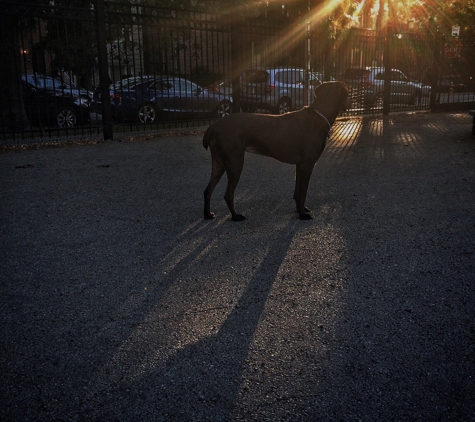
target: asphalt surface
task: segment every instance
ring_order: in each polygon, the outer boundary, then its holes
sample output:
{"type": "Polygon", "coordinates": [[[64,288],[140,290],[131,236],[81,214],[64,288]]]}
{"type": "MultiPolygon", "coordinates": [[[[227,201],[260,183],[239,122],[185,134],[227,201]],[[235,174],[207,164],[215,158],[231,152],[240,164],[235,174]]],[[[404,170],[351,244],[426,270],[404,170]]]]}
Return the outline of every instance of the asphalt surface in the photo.
{"type": "Polygon", "coordinates": [[[471,134],[471,118],[466,113],[401,115],[338,121],[312,177],[307,204],[313,211],[313,221],[298,221],[292,200],[294,168],[264,157],[248,155],[236,198],[236,209],[248,218],[243,223],[232,222],[223,199],[225,181],[220,182],[211,201],[216,220],[203,221],[203,191],[210,175],[210,154],[201,145],[201,135],[145,137],[88,145],[0,154],[0,264],[1,290],[0,421],[475,421],[475,139],[471,134]]]}

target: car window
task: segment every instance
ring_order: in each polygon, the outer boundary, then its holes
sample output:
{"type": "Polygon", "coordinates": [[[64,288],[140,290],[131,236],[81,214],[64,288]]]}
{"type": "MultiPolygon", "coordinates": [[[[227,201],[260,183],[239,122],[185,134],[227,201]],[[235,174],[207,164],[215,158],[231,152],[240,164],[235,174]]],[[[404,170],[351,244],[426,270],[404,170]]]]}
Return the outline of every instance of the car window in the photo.
{"type": "Polygon", "coordinates": [[[289,84],[295,84],[300,83],[304,81],[304,76],[303,71],[295,70],[286,70],[278,72],[277,72],[275,76],[275,80],[278,82],[289,84]]]}
{"type": "Polygon", "coordinates": [[[124,87],[124,89],[126,89],[134,91],[144,91],[148,89],[150,85],[150,81],[140,82],[139,80],[139,82],[133,85],[129,85],[128,87],[124,87]]]}
{"type": "Polygon", "coordinates": [[[167,80],[161,80],[154,82],[149,88],[149,90],[163,91],[167,91],[173,88],[173,84],[167,80]]]}
{"type": "Polygon", "coordinates": [[[266,83],[269,75],[266,71],[256,70],[249,70],[245,72],[244,72],[242,76],[242,81],[247,84],[252,83],[266,83]]]}
{"type": "Polygon", "coordinates": [[[401,72],[397,71],[392,71],[391,74],[391,80],[396,81],[405,81],[406,79],[405,75],[401,72]]]}
{"type": "Polygon", "coordinates": [[[27,81],[38,88],[51,90],[53,89],[57,89],[61,87],[61,83],[59,81],[55,81],[53,78],[35,75],[27,75],[27,81]]]}
{"type": "Polygon", "coordinates": [[[303,83],[305,79],[303,71],[295,70],[291,72],[291,83],[303,83]]]}
{"type": "Polygon", "coordinates": [[[177,79],[172,82],[170,81],[173,85],[173,87],[175,91],[184,92],[189,94],[196,93],[198,86],[190,81],[182,79],[177,79]]]}
{"type": "Polygon", "coordinates": [[[280,71],[275,74],[275,81],[278,82],[283,83],[287,83],[287,72],[285,71],[280,71]]]}
{"type": "Polygon", "coordinates": [[[134,90],[139,86],[145,83],[148,83],[149,79],[148,77],[144,76],[139,76],[137,77],[132,77],[124,79],[121,80],[112,85],[111,84],[111,89],[118,90],[134,90]]]}

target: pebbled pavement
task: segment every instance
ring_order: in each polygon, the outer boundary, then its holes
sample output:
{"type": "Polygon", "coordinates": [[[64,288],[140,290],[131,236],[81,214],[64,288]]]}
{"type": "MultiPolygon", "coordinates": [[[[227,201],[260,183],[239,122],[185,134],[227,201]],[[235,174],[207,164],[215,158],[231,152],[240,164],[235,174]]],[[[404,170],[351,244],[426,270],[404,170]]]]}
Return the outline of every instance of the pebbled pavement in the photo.
{"type": "Polygon", "coordinates": [[[292,200],[294,168],[263,157],[248,155],[236,198],[236,208],[248,218],[244,223],[231,222],[223,198],[225,181],[218,185],[211,205],[218,218],[211,222],[202,220],[202,194],[210,173],[210,154],[201,147],[201,134],[138,139],[0,155],[0,263],[1,291],[0,420],[11,421],[475,421],[475,140],[470,133],[472,119],[466,114],[421,114],[338,120],[310,184],[308,204],[313,210],[314,221],[298,221],[292,200]]]}

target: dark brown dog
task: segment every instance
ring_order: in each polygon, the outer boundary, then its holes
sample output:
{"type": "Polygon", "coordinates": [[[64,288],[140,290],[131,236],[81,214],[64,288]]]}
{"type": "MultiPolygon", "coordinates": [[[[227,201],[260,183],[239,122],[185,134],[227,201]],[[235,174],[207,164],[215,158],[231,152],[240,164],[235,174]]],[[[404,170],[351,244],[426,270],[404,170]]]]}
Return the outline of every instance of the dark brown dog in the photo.
{"type": "Polygon", "coordinates": [[[203,145],[206,149],[210,147],[212,158],[212,173],[208,184],[204,192],[204,219],[212,219],[216,216],[210,211],[210,202],[213,191],[223,174],[227,173],[228,183],[224,198],[235,221],[241,221],[246,218],[236,212],[234,206],[234,193],[242,173],[245,151],[271,157],[283,162],[296,165],[296,177],[294,197],[300,220],[312,219],[305,205],[308,185],[315,164],[323,152],[330,129],[340,111],[346,109],[348,92],[344,84],[340,82],[325,82],[315,89],[315,99],[311,106],[280,116],[241,113],[230,115],[215,122],[208,128],[203,138],[203,145]]]}

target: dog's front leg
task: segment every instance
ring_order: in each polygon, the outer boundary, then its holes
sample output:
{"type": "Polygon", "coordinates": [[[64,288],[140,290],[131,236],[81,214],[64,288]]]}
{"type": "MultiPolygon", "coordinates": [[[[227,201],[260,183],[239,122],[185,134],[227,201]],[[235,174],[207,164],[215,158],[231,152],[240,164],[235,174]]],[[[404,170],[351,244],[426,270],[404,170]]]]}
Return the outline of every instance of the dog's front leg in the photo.
{"type": "Polygon", "coordinates": [[[313,219],[309,213],[309,209],[305,207],[306,196],[307,194],[308,186],[313,170],[314,165],[306,164],[297,164],[296,169],[296,180],[294,194],[294,199],[296,203],[297,211],[299,214],[299,219],[304,220],[308,220],[313,219]]]}

